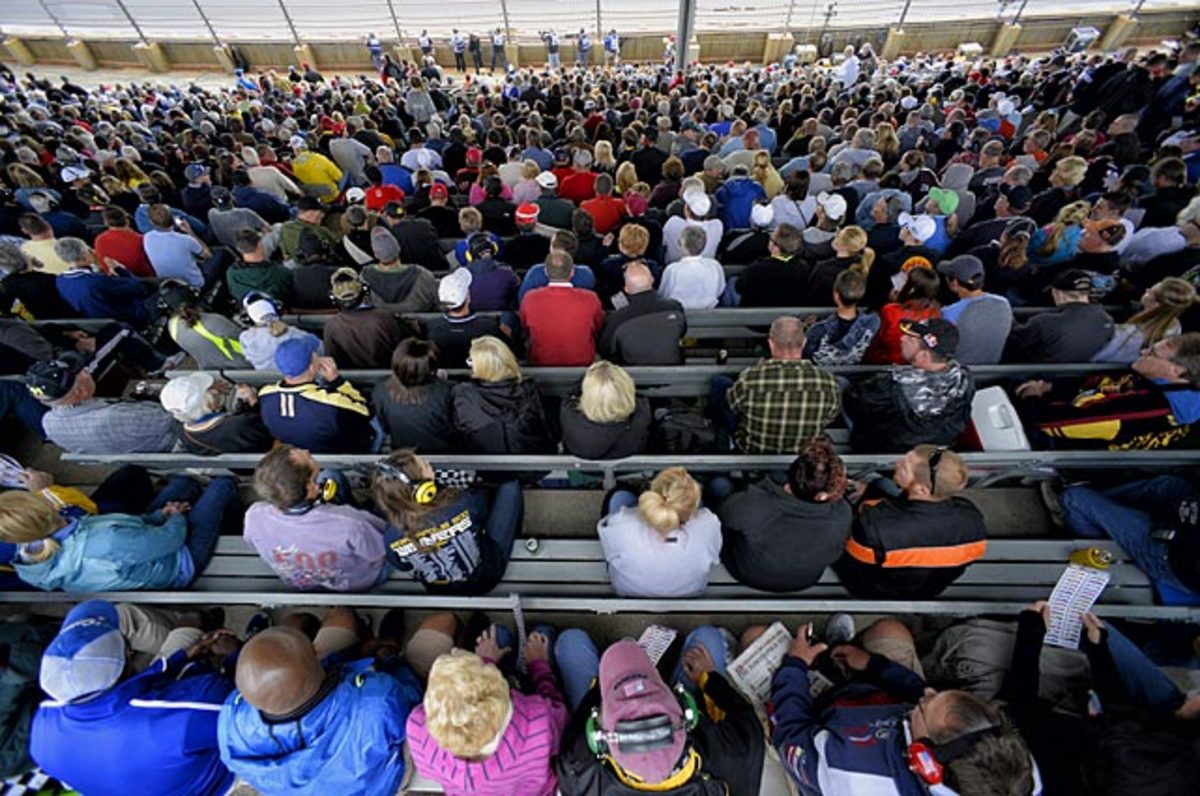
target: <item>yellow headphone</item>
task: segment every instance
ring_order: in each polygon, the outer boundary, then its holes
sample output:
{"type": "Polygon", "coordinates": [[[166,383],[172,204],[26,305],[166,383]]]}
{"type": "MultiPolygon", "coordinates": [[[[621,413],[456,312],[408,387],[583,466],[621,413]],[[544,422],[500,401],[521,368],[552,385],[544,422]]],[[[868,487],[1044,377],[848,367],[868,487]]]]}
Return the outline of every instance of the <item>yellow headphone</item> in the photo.
{"type": "Polygon", "coordinates": [[[427,505],[433,502],[437,498],[438,490],[435,480],[429,479],[413,480],[399,467],[387,460],[381,460],[374,465],[378,474],[385,479],[398,480],[410,488],[413,498],[418,504],[427,505]]]}

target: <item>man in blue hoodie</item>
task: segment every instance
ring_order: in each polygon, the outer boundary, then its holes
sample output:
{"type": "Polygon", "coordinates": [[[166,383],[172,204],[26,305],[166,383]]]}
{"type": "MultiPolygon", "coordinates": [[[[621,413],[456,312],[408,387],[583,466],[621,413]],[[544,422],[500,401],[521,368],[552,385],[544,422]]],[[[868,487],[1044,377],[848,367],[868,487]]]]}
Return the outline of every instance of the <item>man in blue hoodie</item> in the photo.
{"type": "Polygon", "coordinates": [[[202,663],[224,631],[212,632],[190,646],[158,660],[138,674],[130,664],[130,649],[121,632],[121,619],[117,606],[99,599],[79,603],[68,615],[42,658],[40,685],[50,698],[42,703],[34,716],[30,741],[31,757],[45,772],[89,796],[127,796],[138,792],[158,796],[218,796],[229,790],[235,778],[220,761],[217,745],[217,723],[221,705],[234,686],[202,663]]]}
{"type": "Polygon", "coordinates": [[[94,251],[80,238],[66,237],[55,240],[55,253],[71,267],[56,278],[56,286],[60,294],[83,318],[111,318],[139,329],[145,327],[149,319],[146,284],[126,274],[107,275],[100,272],[94,251]]]}
{"type": "Polygon", "coordinates": [[[902,659],[918,668],[910,634],[898,621],[885,619],[862,632],[858,644],[839,644],[826,656],[827,644],[810,642],[811,624],[801,628],[772,683],[771,736],[782,761],[803,796],[838,793],[873,796],[939,796],[1041,793],[1040,780],[1024,742],[995,706],[969,692],[932,690],[918,673],[893,659],[902,659]],[[810,684],[810,670],[819,671],[828,687],[823,691],[810,684]]]}
{"type": "MultiPolygon", "coordinates": [[[[400,613],[390,613],[381,621],[376,657],[339,665],[357,645],[354,613],[336,608],[328,617],[314,641],[292,627],[276,627],[257,634],[242,649],[237,666],[237,690],[222,708],[218,730],[222,761],[264,796],[300,793],[357,794],[361,796],[392,796],[399,788],[405,776],[404,746],[408,712],[422,700],[421,686],[410,668],[396,657],[400,613]]],[[[429,618],[409,643],[407,657],[429,658],[437,652],[448,652],[453,643],[449,634],[435,631],[429,621],[454,624],[447,614],[429,618]],[[439,639],[432,646],[422,639],[439,639]]]]}

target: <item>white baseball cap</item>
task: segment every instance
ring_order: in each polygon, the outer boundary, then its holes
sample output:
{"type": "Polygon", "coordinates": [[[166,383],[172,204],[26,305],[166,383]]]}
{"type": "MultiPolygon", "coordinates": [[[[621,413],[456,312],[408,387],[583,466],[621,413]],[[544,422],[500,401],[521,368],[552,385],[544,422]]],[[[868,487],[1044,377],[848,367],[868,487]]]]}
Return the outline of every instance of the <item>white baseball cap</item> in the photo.
{"type": "Polygon", "coordinates": [[[845,198],[840,195],[835,193],[822,192],[818,194],[817,202],[828,218],[835,220],[840,220],[844,218],[847,210],[847,204],[845,198]]]}
{"type": "Polygon", "coordinates": [[[63,168],[60,173],[61,180],[65,183],[69,183],[78,180],[89,178],[91,173],[88,169],[81,166],[71,165],[63,168]]]}
{"type": "Polygon", "coordinates": [[[557,188],[558,182],[556,175],[549,171],[543,171],[536,176],[535,181],[540,187],[547,189],[557,188]]]}
{"type": "Polygon", "coordinates": [[[711,201],[706,193],[699,191],[684,193],[683,199],[694,216],[703,217],[707,215],[711,209],[711,201]]]}
{"type": "Polygon", "coordinates": [[[347,190],[345,194],[346,201],[352,204],[357,204],[363,202],[365,199],[365,191],[359,187],[352,187],[347,190]]]}
{"type": "Polygon", "coordinates": [[[178,420],[187,421],[203,415],[205,407],[205,397],[208,390],[215,382],[215,378],[209,373],[197,372],[172,378],[163,388],[160,394],[160,401],[163,407],[178,420]]]}
{"type": "Polygon", "coordinates": [[[774,211],[772,206],[768,204],[756,204],[751,208],[750,218],[752,226],[759,227],[765,227],[770,225],[774,219],[774,211]]]}
{"type": "Polygon", "coordinates": [[[471,273],[468,269],[460,267],[451,272],[440,280],[438,288],[438,299],[442,305],[452,308],[460,307],[465,304],[469,296],[469,289],[473,278],[471,273]]]}
{"type": "Polygon", "coordinates": [[[256,324],[261,324],[267,321],[278,317],[278,313],[276,305],[271,301],[264,299],[259,299],[249,303],[245,307],[246,312],[251,321],[256,324]]]}
{"type": "Polygon", "coordinates": [[[922,244],[929,240],[936,232],[937,226],[933,218],[928,215],[912,215],[908,213],[901,213],[898,220],[902,231],[907,231],[917,242],[922,244]]]}

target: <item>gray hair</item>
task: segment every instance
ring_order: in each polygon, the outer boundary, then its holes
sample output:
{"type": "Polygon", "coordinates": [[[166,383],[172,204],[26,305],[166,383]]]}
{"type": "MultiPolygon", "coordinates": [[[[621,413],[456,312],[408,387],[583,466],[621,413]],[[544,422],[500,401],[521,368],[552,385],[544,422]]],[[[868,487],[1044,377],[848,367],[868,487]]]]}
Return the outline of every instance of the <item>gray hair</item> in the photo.
{"type": "Polygon", "coordinates": [[[897,193],[893,193],[884,197],[888,223],[896,223],[901,213],[904,212],[904,204],[902,196],[897,193]]]}
{"type": "Polygon", "coordinates": [[[855,167],[849,162],[845,161],[839,161],[833,165],[830,171],[830,176],[831,182],[835,185],[845,184],[853,179],[856,173],[855,167]]]}
{"type": "Polygon", "coordinates": [[[581,148],[576,150],[573,156],[573,161],[574,165],[580,168],[587,168],[592,164],[593,158],[590,151],[581,148]]]}
{"type": "Polygon", "coordinates": [[[695,225],[686,225],[681,232],[679,240],[679,245],[688,256],[699,256],[703,251],[707,243],[708,236],[706,231],[703,227],[695,225]]]}
{"type": "Polygon", "coordinates": [[[25,255],[18,245],[9,243],[0,243],[0,278],[13,273],[20,273],[28,270],[29,264],[25,255]]]}
{"type": "Polygon", "coordinates": [[[87,244],[81,239],[74,237],[67,237],[54,240],[54,252],[59,258],[68,263],[75,264],[84,264],[89,260],[90,250],[87,244]]]}
{"type": "Polygon", "coordinates": [[[721,158],[716,155],[710,155],[703,161],[703,168],[705,171],[715,169],[724,172],[724,164],[721,158]]]}

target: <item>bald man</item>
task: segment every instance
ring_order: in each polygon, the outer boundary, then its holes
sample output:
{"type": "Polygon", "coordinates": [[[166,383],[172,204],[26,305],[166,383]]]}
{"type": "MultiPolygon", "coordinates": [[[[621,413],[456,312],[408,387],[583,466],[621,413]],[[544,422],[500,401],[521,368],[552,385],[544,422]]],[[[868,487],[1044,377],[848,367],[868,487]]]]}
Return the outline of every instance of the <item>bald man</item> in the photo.
{"type": "Polygon", "coordinates": [[[236,672],[237,692],[223,705],[217,730],[221,756],[228,768],[266,796],[302,792],[393,796],[406,775],[403,750],[408,712],[422,700],[422,689],[414,669],[426,675],[433,659],[452,648],[456,622],[450,614],[435,615],[424,621],[406,648],[406,664],[395,657],[400,645],[387,627],[397,625],[398,613],[384,616],[373,657],[341,664],[329,656],[342,659],[359,650],[358,619],[349,609],[334,609],[326,619],[313,641],[295,627],[274,627],[256,635],[241,649],[236,672]]]}
{"type": "Polygon", "coordinates": [[[603,358],[622,365],[669,365],[682,364],[684,359],[681,341],[687,330],[687,321],[683,307],[677,300],[661,297],[654,289],[654,279],[651,271],[642,260],[634,260],[625,266],[623,291],[612,298],[613,305],[619,308],[608,314],[599,338],[598,351],[603,358]]]}

